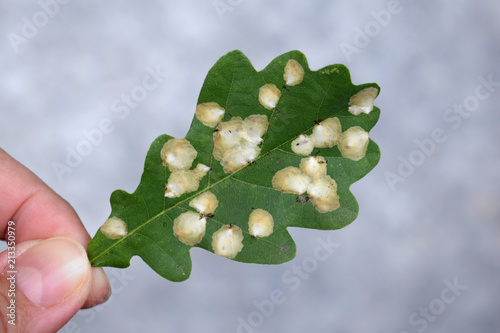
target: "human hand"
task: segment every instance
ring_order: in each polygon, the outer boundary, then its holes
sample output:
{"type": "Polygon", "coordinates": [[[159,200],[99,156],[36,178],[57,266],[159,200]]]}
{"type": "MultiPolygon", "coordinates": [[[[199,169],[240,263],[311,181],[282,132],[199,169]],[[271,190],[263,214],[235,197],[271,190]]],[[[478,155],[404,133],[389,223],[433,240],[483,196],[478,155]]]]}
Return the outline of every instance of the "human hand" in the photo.
{"type": "Polygon", "coordinates": [[[10,230],[15,236],[15,250],[18,256],[12,260],[8,254],[9,250],[0,253],[0,310],[2,317],[0,331],[11,332],[55,332],[74,316],[79,309],[95,306],[105,301],[110,295],[110,285],[102,268],[91,267],[86,254],[86,246],[91,239],[76,213],[69,204],[52,190],[40,179],[0,148],[0,238],[8,241],[10,230]],[[15,326],[10,323],[12,308],[8,308],[15,299],[15,326]],[[15,287],[11,283],[12,279],[8,280],[13,274],[15,278],[15,287]],[[18,273],[8,274],[10,270],[18,273]]]}

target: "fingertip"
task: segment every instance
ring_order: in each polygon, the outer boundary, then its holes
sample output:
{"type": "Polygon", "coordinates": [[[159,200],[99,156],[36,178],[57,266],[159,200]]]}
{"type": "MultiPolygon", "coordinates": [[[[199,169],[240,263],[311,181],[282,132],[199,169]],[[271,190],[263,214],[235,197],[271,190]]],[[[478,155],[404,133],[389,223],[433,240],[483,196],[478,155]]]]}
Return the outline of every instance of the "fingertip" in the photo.
{"type": "Polygon", "coordinates": [[[91,271],[92,277],[92,284],[89,296],[83,306],[83,308],[90,308],[103,303],[108,300],[111,294],[111,289],[109,281],[104,271],[101,267],[92,267],[91,271]]]}

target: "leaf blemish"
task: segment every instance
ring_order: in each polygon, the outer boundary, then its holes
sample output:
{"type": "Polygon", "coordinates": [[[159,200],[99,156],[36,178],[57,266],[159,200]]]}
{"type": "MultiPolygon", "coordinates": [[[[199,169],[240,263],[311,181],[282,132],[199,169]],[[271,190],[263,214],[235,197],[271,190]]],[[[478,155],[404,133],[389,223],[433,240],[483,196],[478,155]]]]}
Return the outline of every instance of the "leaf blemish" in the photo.
{"type": "Polygon", "coordinates": [[[202,103],[197,105],[195,114],[198,120],[200,120],[204,125],[209,127],[213,127],[217,126],[222,119],[224,115],[225,110],[218,104],[214,102],[208,102],[206,103],[202,103]]]}
{"type": "Polygon", "coordinates": [[[345,131],[341,136],[339,144],[339,149],[343,157],[348,158],[352,160],[357,161],[364,157],[366,153],[367,148],[369,141],[369,134],[362,128],[358,126],[354,126],[345,131]]]}
{"type": "Polygon", "coordinates": [[[259,100],[260,104],[264,106],[267,109],[271,110],[276,107],[281,95],[281,91],[273,84],[266,84],[259,89],[259,100]]]}
{"type": "Polygon", "coordinates": [[[231,259],[235,257],[242,250],[243,246],[242,242],[243,240],[242,229],[232,224],[222,226],[222,227],[212,235],[212,247],[215,254],[231,259]]]}
{"type": "Polygon", "coordinates": [[[304,77],[304,70],[300,63],[293,59],[289,59],[285,67],[285,71],[283,77],[286,82],[287,87],[288,86],[293,86],[297,85],[301,83],[304,77]]]}
{"type": "Polygon", "coordinates": [[[350,98],[349,105],[348,109],[350,113],[354,115],[358,115],[362,113],[369,114],[372,110],[374,101],[378,95],[379,90],[374,87],[369,87],[360,91],[354,95],[350,98]]]}
{"type": "Polygon", "coordinates": [[[164,166],[168,166],[171,171],[182,170],[186,170],[191,168],[193,162],[197,155],[197,152],[187,139],[179,139],[173,138],[166,142],[161,150],[160,154],[164,166]]]}
{"type": "Polygon", "coordinates": [[[189,206],[197,210],[200,214],[213,216],[213,214],[218,206],[218,201],[215,195],[211,191],[207,191],[196,197],[190,201],[189,206]]]}
{"type": "Polygon", "coordinates": [[[252,236],[257,237],[266,237],[272,234],[274,225],[274,221],[271,214],[265,210],[261,209],[256,209],[250,214],[249,219],[249,232],[252,236]]]}
{"type": "Polygon", "coordinates": [[[315,144],[314,138],[313,137],[301,134],[296,139],[292,141],[291,146],[292,151],[297,154],[299,155],[306,156],[310,155],[314,148],[315,144]]]}
{"type": "Polygon", "coordinates": [[[330,148],[334,146],[338,143],[341,133],[341,127],[339,119],[336,117],[332,118],[328,118],[322,121],[318,124],[314,126],[312,135],[311,136],[315,143],[315,147],[320,148],[330,148]]]}
{"type": "Polygon", "coordinates": [[[300,195],[306,192],[314,207],[321,213],[330,212],[335,210],[340,207],[339,200],[337,193],[337,184],[327,173],[326,163],[324,157],[320,156],[316,156],[301,159],[300,168],[292,167],[288,167],[277,172],[272,179],[273,188],[282,192],[288,193],[292,193],[300,195]]]}
{"type": "Polygon", "coordinates": [[[174,221],[173,226],[173,231],[175,236],[183,243],[187,245],[192,246],[200,242],[205,234],[206,228],[206,219],[198,214],[189,211],[179,215],[174,221]]]}
{"type": "Polygon", "coordinates": [[[213,155],[216,160],[218,160],[226,173],[232,173],[239,170],[257,158],[260,153],[261,149],[258,145],[262,142],[262,136],[266,133],[269,123],[266,115],[250,115],[244,121],[239,117],[232,117],[229,121],[220,123],[218,127],[219,131],[213,134],[214,146],[213,155]]]}
{"type": "Polygon", "coordinates": [[[128,234],[126,223],[121,219],[116,217],[112,217],[108,219],[104,222],[104,223],[100,228],[100,230],[104,235],[105,236],[110,239],[119,239],[128,234]]]}
{"type": "Polygon", "coordinates": [[[210,167],[203,164],[199,163],[194,170],[179,170],[172,172],[165,187],[166,189],[165,193],[165,197],[171,198],[180,197],[181,195],[195,191],[198,189],[200,180],[205,176],[208,171],[210,171],[210,167]]]}

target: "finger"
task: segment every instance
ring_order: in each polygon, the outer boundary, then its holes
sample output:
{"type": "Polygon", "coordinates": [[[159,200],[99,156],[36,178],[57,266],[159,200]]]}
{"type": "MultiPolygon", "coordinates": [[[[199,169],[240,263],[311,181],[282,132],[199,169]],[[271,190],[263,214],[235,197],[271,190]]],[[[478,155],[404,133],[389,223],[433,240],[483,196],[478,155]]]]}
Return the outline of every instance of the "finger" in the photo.
{"type": "Polygon", "coordinates": [[[85,247],[89,243],[90,237],[73,208],[63,199],[53,191],[33,173],[11,157],[0,148],[0,235],[4,239],[7,223],[11,220],[16,221],[16,238],[18,242],[36,239],[44,239],[56,236],[67,236],[80,242],[85,247]]]}
{"type": "MultiPolygon", "coordinates": [[[[10,156],[0,148],[0,234],[5,240],[6,226],[9,221],[15,221],[15,237],[17,243],[50,238],[58,236],[65,236],[77,240],[85,249],[89,241],[90,237],[73,208],[30,171],[10,156]]],[[[108,280],[102,268],[94,267],[92,271],[92,287],[88,298],[84,305],[86,308],[94,306],[103,302],[109,298],[111,290],[108,280]]],[[[0,266],[8,261],[3,252],[0,256],[0,266]]],[[[22,249],[16,248],[18,255],[22,254],[22,249]]]]}
{"type": "Polygon", "coordinates": [[[61,328],[83,305],[89,297],[92,281],[92,275],[90,266],[84,247],[78,242],[68,237],[57,237],[37,242],[30,241],[18,244],[22,254],[17,257],[15,271],[11,271],[11,267],[0,267],[3,274],[0,278],[0,297],[2,320],[8,331],[35,332],[54,332],[61,328]]]}

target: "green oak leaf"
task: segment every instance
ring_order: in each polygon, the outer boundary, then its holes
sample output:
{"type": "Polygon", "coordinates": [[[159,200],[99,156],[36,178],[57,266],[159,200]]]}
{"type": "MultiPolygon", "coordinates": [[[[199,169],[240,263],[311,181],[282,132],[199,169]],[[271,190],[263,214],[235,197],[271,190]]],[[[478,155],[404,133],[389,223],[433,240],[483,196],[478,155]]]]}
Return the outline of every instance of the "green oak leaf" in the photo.
{"type": "MultiPolygon", "coordinates": [[[[380,149],[370,138],[365,155],[358,160],[342,156],[338,143],[332,147],[314,148],[309,156],[322,156],[326,162],[327,175],[336,182],[340,206],[332,211],[320,212],[313,204],[309,193],[285,193],[273,188],[273,178],[279,170],[292,166],[297,168],[305,157],[292,151],[292,142],[302,134],[310,138],[315,126],[325,119],[335,117],[339,119],[343,132],[352,127],[360,127],[368,133],[376,123],[381,111],[372,104],[380,88],[374,83],[353,85],[347,68],[342,65],[331,65],[317,71],[310,70],[305,56],[297,51],[292,51],[275,58],[263,71],[257,72],[247,57],[239,51],[232,51],[221,58],[208,73],[197,103],[216,103],[225,110],[222,121],[226,122],[237,117],[244,119],[252,115],[265,115],[268,121],[267,130],[252,147],[258,147],[258,155],[242,167],[227,171],[214,156],[214,133],[218,132],[217,120],[210,126],[205,125],[196,115],[185,138],[196,151],[196,157],[188,169],[193,170],[200,163],[211,169],[199,177],[199,189],[174,197],[165,197],[166,186],[173,171],[162,162],[161,148],[173,137],[161,134],[152,144],[147,154],[143,174],[138,188],[131,194],[121,190],[114,191],[110,199],[112,210],[110,216],[125,221],[127,232],[111,238],[104,235],[101,228],[88,245],[88,257],[93,266],[129,267],[131,256],[138,255],[157,273],[169,280],[180,281],[187,279],[191,271],[190,249],[194,246],[213,252],[213,234],[224,226],[232,231],[241,229],[243,247],[232,259],[243,263],[278,264],[291,260],[296,255],[296,246],[286,228],[291,227],[311,228],[324,230],[339,229],[351,223],[357,216],[358,204],[350,190],[350,185],[365,176],[380,160],[380,149]],[[187,245],[173,233],[174,220],[190,210],[205,219],[205,234],[193,245],[187,245]],[[249,215],[256,209],[265,210],[271,215],[274,223],[272,233],[267,236],[254,236],[249,233],[249,215]],[[219,204],[213,213],[203,215],[189,205],[192,200],[208,190],[215,195],[219,204]],[[276,106],[267,108],[259,100],[260,88],[268,84],[274,84],[281,95],[276,106]],[[370,90],[373,96],[367,112],[356,114],[349,106],[355,104],[353,96],[370,90]],[[285,83],[284,71],[291,58],[301,66],[305,75],[296,82],[285,83]]],[[[360,107],[367,107],[361,100],[360,107]]]]}

